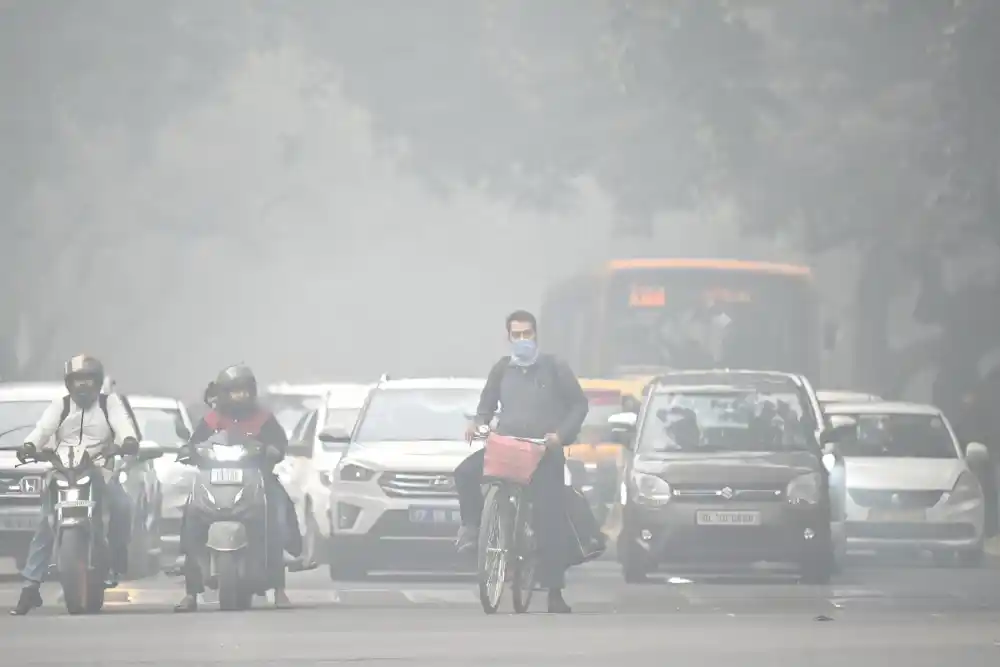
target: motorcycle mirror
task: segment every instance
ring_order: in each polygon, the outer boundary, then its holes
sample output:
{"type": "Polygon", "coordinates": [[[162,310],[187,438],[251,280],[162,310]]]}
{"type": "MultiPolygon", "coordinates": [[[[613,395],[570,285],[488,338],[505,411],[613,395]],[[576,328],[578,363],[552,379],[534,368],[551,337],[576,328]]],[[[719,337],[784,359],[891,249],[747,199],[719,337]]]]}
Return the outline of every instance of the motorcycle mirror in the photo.
{"type": "Polygon", "coordinates": [[[138,460],[150,460],[160,458],[164,453],[163,449],[157,442],[146,440],[140,442],[139,447],[138,460]]]}

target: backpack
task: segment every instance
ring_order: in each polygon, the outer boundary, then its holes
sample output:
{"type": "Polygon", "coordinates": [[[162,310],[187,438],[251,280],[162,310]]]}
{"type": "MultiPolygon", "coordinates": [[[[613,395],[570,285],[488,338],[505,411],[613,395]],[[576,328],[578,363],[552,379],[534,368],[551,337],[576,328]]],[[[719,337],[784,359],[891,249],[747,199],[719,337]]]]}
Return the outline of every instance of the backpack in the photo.
{"type": "MultiPolygon", "coordinates": [[[[115,437],[114,429],[110,421],[108,413],[108,394],[101,393],[98,397],[98,403],[104,415],[109,428],[112,433],[112,437],[115,437]]],[[[67,394],[63,399],[63,406],[61,415],[58,424],[57,429],[62,426],[63,422],[67,419],[71,409],[71,397],[67,394]]]]}

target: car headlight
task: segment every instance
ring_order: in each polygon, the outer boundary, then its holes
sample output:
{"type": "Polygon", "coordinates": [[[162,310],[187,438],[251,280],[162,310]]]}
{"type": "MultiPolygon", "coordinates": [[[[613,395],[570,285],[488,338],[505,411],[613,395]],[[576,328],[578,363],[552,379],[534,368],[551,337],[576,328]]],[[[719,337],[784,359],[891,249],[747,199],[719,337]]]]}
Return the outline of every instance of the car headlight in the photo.
{"type": "Polygon", "coordinates": [[[319,474],[320,483],[326,487],[330,487],[333,485],[334,475],[333,471],[320,471],[319,474]]]}
{"type": "Polygon", "coordinates": [[[636,492],[636,502],[647,505],[662,505],[671,500],[672,496],[671,488],[667,482],[661,478],[650,474],[636,472],[632,474],[636,492]]]}
{"type": "Polygon", "coordinates": [[[967,503],[983,502],[984,496],[978,480],[974,474],[969,471],[961,473],[952,491],[943,494],[942,501],[950,505],[959,505],[967,503]]]}
{"type": "Polygon", "coordinates": [[[373,470],[354,464],[348,464],[339,469],[339,479],[342,481],[357,482],[362,482],[370,480],[375,473],[373,470]]]}
{"type": "Polygon", "coordinates": [[[794,478],[788,485],[786,489],[786,496],[789,503],[796,504],[804,503],[809,504],[817,504],[820,499],[820,493],[821,481],[819,473],[808,473],[794,478]]]}

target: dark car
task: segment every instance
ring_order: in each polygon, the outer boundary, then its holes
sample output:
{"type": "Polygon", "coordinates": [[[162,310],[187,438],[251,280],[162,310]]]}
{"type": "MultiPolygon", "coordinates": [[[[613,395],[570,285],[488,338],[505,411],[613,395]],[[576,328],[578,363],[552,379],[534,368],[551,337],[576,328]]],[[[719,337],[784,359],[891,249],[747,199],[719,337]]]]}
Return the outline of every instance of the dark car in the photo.
{"type": "Polygon", "coordinates": [[[804,377],[789,374],[746,371],[673,372],[656,378],[637,417],[621,414],[610,419],[623,443],[630,448],[623,488],[623,522],[617,549],[627,582],[638,582],[666,563],[683,570],[730,570],[764,561],[792,566],[806,581],[827,583],[843,550],[843,507],[838,492],[831,494],[831,472],[844,470],[833,442],[841,432],[826,425],[812,388],[804,377]]]}

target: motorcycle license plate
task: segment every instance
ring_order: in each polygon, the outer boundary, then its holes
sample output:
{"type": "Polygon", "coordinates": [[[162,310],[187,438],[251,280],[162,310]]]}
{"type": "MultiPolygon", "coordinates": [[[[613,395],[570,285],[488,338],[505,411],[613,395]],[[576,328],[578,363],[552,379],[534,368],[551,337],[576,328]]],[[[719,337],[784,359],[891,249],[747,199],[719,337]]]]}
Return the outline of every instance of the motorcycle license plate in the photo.
{"type": "Polygon", "coordinates": [[[85,500],[68,500],[64,501],[60,501],[56,503],[56,508],[59,509],[83,507],[91,507],[94,505],[93,501],[85,500]]]}
{"type": "Polygon", "coordinates": [[[243,470],[239,468],[213,468],[211,471],[211,484],[243,484],[243,470]]]}

